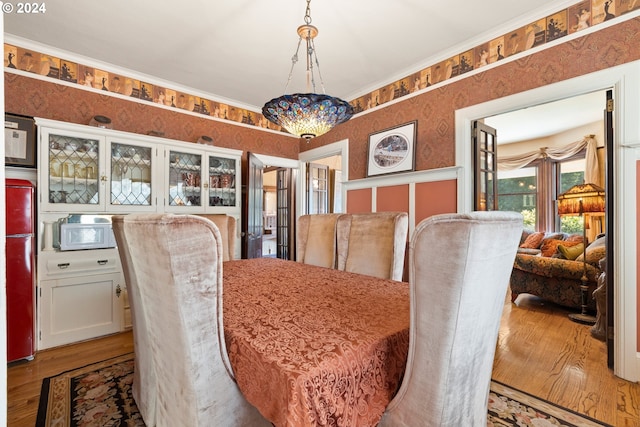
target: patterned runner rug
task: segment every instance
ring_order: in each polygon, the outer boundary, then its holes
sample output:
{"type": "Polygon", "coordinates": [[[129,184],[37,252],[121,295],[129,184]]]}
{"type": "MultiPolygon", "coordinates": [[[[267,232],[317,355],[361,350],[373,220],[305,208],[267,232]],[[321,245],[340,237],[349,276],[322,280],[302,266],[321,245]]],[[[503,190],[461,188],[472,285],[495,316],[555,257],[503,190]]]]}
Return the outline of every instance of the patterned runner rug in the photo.
{"type": "MultiPolygon", "coordinates": [[[[131,394],[133,363],[133,354],[130,353],[62,373],[54,377],[46,378],[43,382],[38,411],[36,427],[65,426],[145,426],[143,422],[131,394]]],[[[610,426],[496,382],[492,381],[490,394],[487,427],[555,426],[576,427],[610,426]]]]}

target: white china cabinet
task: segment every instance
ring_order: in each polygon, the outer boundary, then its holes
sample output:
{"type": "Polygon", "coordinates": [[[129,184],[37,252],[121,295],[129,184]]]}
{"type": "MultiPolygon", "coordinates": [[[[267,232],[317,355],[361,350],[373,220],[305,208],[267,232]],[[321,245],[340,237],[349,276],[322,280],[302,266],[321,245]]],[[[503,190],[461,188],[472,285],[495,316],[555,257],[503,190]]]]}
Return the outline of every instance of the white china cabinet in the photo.
{"type": "MultiPolygon", "coordinates": [[[[38,308],[39,350],[121,331],[131,326],[128,299],[117,248],[62,251],[59,244],[60,224],[71,219],[83,221],[85,217],[109,222],[111,215],[143,212],[208,213],[225,213],[236,218],[240,231],[240,166],[242,151],[222,148],[106,129],[37,118],[38,134],[38,308]]],[[[238,233],[236,247],[239,258],[240,240],[238,233]]]]}

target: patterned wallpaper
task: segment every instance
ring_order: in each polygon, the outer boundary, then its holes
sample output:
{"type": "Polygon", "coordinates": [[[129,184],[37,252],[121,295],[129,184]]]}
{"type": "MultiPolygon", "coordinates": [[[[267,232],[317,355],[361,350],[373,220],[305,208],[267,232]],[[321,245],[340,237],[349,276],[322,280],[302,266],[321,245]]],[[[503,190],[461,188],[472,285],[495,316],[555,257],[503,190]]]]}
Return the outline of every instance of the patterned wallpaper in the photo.
{"type": "MultiPolygon", "coordinates": [[[[640,2],[636,0],[586,0],[515,30],[426,68],[395,82],[356,99],[350,101],[356,113],[372,108],[473,70],[604,22],[640,8],[640,2]]],[[[6,68],[18,69],[48,77],[53,80],[60,80],[101,90],[107,94],[115,93],[147,102],[160,104],[177,111],[184,110],[229,121],[242,123],[253,126],[283,131],[280,127],[266,120],[262,114],[176,90],[171,88],[158,86],[127,76],[117,74],[46,54],[5,43],[4,50],[4,64],[6,68]]]]}
{"type": "Polygon", "coordinates": [[[304,151],[345,139],[349,139],[349,180],[366,177],[368,136],[372,133],[415,120],[417,120],[416,152],[416,171],[455,166],[455,110],[470,106],[619,65],[640,59],[640,16],[621,23],[538,52],[453,82],[436,87],[402,101],[355,118],[337,127],[327,134],[313,139],[308,143],[300,143],[300,150],[304,151]]]}
{"type": "Polygon", "coordinates": [[[458,54],[354,100],[350,101],[356,113],[369,109],[433,85],[520,53],[610,20],[640,8],[640,0],[585,0],[532,23],[458,54]]]}
{"type": "Polygon", "coordinates": [[[178,140],[195,142],[201,135],[207,135],[213,138],[213,145],[242,150],[246,161],[246,151],[295,159],[298,157],[299,147],[297,139],[275,132],[268,132],[234,124],[162,108],[90,91],[82,90],[52,82],[35,79],[11,73],[5,73],[5,112],[82,124],[88,124],[94,115],[103,115],[112,119],[114,129],[143,134],[154,132],[162,133],[164,137],[178,140]]]}
{"type": "MultiPolygon", "coordinates": [[[[418,119],[416,147],[416,171],[454,166],[454,110],[639,59],[640,60],[639,17],[618,24],[538,52],[453,82],[425,89],[420,94],[352,119],[323,136],[316,138],[308,143],[277,132],[265,132],[249,123],[238,127],[233,121],[242,122],[245,112],[235,112],[236,120],[212,119],[201,110],[187,115],[180,107],[156,108],[154,102],[129,102],[126,98],[111,96],[111,92],[86,91],[68,85],[56,84],[56,73],[49,68],[44,81],[5,71],[5,108],[7,112],[85,124],[95,115],[104,115],[113,119],[115,129],[138,133],[161,132],[165,137],[186,141],[196,141],[200,135],[212,136],[215,145],[243,150],[258,153],[296,159],[299,152],[344,139],[349,139],[349,179],[364,178],[366,173],[368,134],[418,119]]],[[[605,21],[607,15],[604,9],[608,0],[586,1],[539,21],[538,28],[552,20],[568,33],[577,31],[582,24],[595,25],[605,21]],[[590,10],[589,19],[578,25],[577,11],[590,10]]],[[[26,65],[18,58],[28,52],[12,46],[5,45],[5,67],[26,65]]],[[[608,12],[631,10],[640,6],[639,1],[616,0],[609,3],[608,12]]],[[[48,67],[37,52],[31,52],[32,58],[37,58],[41,75],[48,67]]],[[[487,62],[500,61],[496,44],[495,55],[488,55],[487,62]]],[[[458,61],[458,68],[452,67],[451,75],[465,71],[458,61]]],[[[511,34],[526,35],[528,26],[511,34]]],[[[535,40],[547,40],[547,30],[535,40]]],[[[385,93],[383,88],[371,94],[385,93]]],[[[230,106],[226,106],[228,112],[235,109],[230,106]]],[[[75,70],[83,70],[78,63],[75,70]]],[[[504,55],[514,50],[506,49],[504,55]]],[[[397,87],[397,82],[387,88],[397,87]]]]}

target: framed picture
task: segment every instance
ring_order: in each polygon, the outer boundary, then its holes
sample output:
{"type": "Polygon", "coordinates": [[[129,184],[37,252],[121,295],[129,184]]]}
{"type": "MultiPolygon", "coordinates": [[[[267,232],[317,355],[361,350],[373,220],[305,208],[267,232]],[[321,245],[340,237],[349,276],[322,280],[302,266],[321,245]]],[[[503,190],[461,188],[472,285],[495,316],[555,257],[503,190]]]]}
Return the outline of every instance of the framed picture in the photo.
{"type": "Polygon", "coordinates": [[[5,166],[15,166],[31,168],[36,168],[36,138],[35,121],[31,118],[6,113],[5,116],[5,166]]]}
{"type": "Polygon", "coordinates": [[[408,123],[379,132],[371,134],[369,137],[367,177],[386,174],[410,171],[415,170],[415,145],[417,121],[413,121],[408,123]]]}

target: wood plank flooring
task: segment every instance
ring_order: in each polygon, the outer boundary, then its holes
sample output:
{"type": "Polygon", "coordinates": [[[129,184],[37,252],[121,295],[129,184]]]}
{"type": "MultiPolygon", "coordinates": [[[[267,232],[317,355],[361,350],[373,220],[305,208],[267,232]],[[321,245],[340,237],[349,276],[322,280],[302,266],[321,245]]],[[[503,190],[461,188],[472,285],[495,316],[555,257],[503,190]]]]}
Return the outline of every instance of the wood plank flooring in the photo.
{"type": "MultiPolygon", "coordinates": [[[[508,385],[618,427],[640,427],[640,385],[619,379],[606,366],[606,349],[603,343],[591,337],[590,327],[572,322],[567,318],[565,311],[554,306],[542,304],[537,298],[522,298],[519,306],[513,305],[507,297],[504,309],[494,365],[493,378],[508,385]]],[[[130,331],[94,340],[39,352],[32,362],[16,362],[8,367],[8,427],[34,426],[36,417],[42,379],[70,369],[133,351],[132,336],[130,331]]]]}
{"type": "Polygon", "coordinates": [[[617,427],[640,427],[640,385],[617,378],[607,367],[605,343],[593,338],[590,333],[591,326],[575,323],[567,318],[568,311],[551,304],[546,304],[536,297],[521,295],[515,305],[507,301],[504,307],[494,363],[492,378],[515,388],[617,427]]]}

